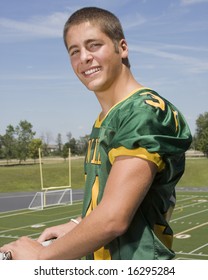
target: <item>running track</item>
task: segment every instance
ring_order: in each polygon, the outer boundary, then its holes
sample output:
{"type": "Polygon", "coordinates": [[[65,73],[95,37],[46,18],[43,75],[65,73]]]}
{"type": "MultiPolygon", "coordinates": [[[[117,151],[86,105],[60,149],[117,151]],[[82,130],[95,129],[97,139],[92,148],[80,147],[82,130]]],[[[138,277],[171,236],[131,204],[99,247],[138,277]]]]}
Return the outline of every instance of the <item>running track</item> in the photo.
{"type": "MultiPolygon", "coordinates": [[[[27,209],[29,206],[36,192],[18,192],[16,193],[1,193],[0,196],[0,212],[14,211],[16,210],[27,209]]],[[[72,195],[73,201],[83,200],[83,190],[79,190],[75,189],[77,190],[72,190],[72,195]]]]}

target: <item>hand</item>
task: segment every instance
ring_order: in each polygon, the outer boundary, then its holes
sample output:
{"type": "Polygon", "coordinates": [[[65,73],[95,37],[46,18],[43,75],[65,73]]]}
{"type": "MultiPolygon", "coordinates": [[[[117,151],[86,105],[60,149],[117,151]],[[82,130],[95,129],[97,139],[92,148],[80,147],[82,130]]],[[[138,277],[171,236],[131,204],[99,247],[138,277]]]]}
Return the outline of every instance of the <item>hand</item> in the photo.
{"type": "Polygon", "coordinates": [[[5,252],[10,251],[12,256],[12,260],[37,260],[40,252],[44,247],[38,242],[27,237],[21,237],[21,238],[14,242],[7,244],[0,248],[1,253],[2,252],[5,252]]]}
{"type": "Polygon", "coordinates": [[[71,222],[67,222],[69,223],[59,225],[57,226],[52,227],[45,229],[41,235],[39,237],[37,241],[40,243],[44,242],[45,241],[50,239],[59,238],[63,236],[70,231],[77,225],[71,222]]]}

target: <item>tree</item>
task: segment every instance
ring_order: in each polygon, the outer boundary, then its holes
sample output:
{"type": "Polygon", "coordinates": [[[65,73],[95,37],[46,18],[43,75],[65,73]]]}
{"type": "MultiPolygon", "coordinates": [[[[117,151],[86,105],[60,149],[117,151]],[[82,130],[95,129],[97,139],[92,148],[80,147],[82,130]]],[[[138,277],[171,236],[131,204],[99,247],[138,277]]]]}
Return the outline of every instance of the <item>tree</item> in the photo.
{"type": "Polygon", "coordinates": [[[0,137],[0,159],[2,159],[4,157],[3,152],[2,138],[1,134],[0,137]]]}
{"type": "Polygon", "coordinates": [[[68,159],[69,154],[69,150],[70,146],[68,142],[64,144],[62,151],[62,156],[64,159],[65,161],[67,157],[68,159]]]}
{"type": "Polygon", "coordinates": [[[33,160],[34,158],[34,163],[36,160],[39,156],[39,148],[43,147],[42,146],[42,140],[37,138],[38,139],[32,139],[32,140],[29,145],[29,155],[33,160]]]}
{"type": "Polygon", "coordinates": [[[42,152],[44,156],[49,156],[50,152],[49,151],[49,145],[50,143],[53,139],[52,133],[49,131],[45,133],[42,133],[41,138],[43,144],[42,147],[42,152]]]}
{"type": "Polygon", "coordinates": [[[23,159],[25,161],[26,159],[29,155],[29,146],[31,141],[32,141],[35,134],[36,133],[32,131],[32,124],[24,120],[25,121],[20,121],[19,125],[17,126],[15,130],[17,138],[17,150],[16,148],[17,153],[17,157],[19,160],[19,162],[20,164],[23,159]]]}
{"type": "Polygon", "coordinates": [[[58,146],[58,153],[60,156],[62,149],[62,137],[60,133],[58,133],[57,137],[56,142],[58,146]]]}
{"type": "Polygon", "coordinates": [[[89,135],[85,135],[84,137],[80,137],[78,141],[77,139],[77,145],[76,143],[77,149],[77,153],[80,155],[84,155],[86,152],[88,145],[89,135]]]}
{"type": "Polygon", "coordinates": [[[197,126],[196,131],[195,138],[194,136],[195,141],[195,145],[196,149],[202,151],[208,158],[208,112],[203,113],[205,114],[200,114],[196,121],[196,126],[197,126]]]}
{"type": "Polygon", "coordinates": [[[69,142],[69,147],[71,151],[72,156],[73,155],[76,155],[77,153],[76,139],[74,138],[72,138],[69,142]]]}
{"type": "Polygon", "coordinates": [[[68,141],[69,143],[72,138],[72,134],[73,133],[69,132],[66,134],[68,141]]]}
{"type": "Polygon", "coordinates": [[[8,161],[16,157],[16,147],[15,130],[13,126],[12,125],[8,125],[6,129],[6,131],[5,135],[1,136],[1,144],[2,154],[3,158],[6,158],[8,165],[8,161]]]}

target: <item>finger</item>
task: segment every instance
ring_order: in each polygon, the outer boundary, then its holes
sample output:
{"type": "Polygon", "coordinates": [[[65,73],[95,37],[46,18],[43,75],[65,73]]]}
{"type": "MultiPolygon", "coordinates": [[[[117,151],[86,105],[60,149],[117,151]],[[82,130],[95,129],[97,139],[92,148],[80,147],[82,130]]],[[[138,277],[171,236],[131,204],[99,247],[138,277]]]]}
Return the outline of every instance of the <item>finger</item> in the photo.
{"type": "Polygon", "coordinates": [[[43,232],[39,237],[37,240],[39,243],[42,243],[48,240],[57,238],[57,236],[52,232],[47,233],[49,232],[43,232]]]}
{"type": "Polygon", "coordinates": [[[9,251],[11,247],[13,244],[13,242],[3,245],[0,249],[0,252],[5,252],[9,251]]]}

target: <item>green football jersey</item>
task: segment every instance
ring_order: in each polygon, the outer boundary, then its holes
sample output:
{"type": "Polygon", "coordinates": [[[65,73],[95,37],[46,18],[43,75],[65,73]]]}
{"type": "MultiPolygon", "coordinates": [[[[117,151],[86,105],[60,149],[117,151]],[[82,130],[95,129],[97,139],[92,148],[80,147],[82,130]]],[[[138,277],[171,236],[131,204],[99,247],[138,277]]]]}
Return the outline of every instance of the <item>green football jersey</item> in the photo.
{"type": "Polygon", "coordinates": [[[146,196],[137,211],[127,231],[122,235],[115,239],[106,246],[87,256],[87,259],[113,259],[117,260],[150,259],[171,259],[175,256],[172,247],[173,233],[168,223],[170,216],[175,204],[175,186],[184,172],[185,160],[185,151],[189,148],[192,138],[189,128],[182,114],[169,102],[160,96],[153,90],[146,88],[141,88],[131,93],[112,108],[101,122],[98,118],[93,126],[88,145],[85,161],[85,172],[86,178],[82,217],[88,215],[98,205],[102,198],[106,183],[113,164],[116,157],[121,156],[130,156],[142,158],[155,163],[158,167],[158,171],[150,188],[146,196]]]}

